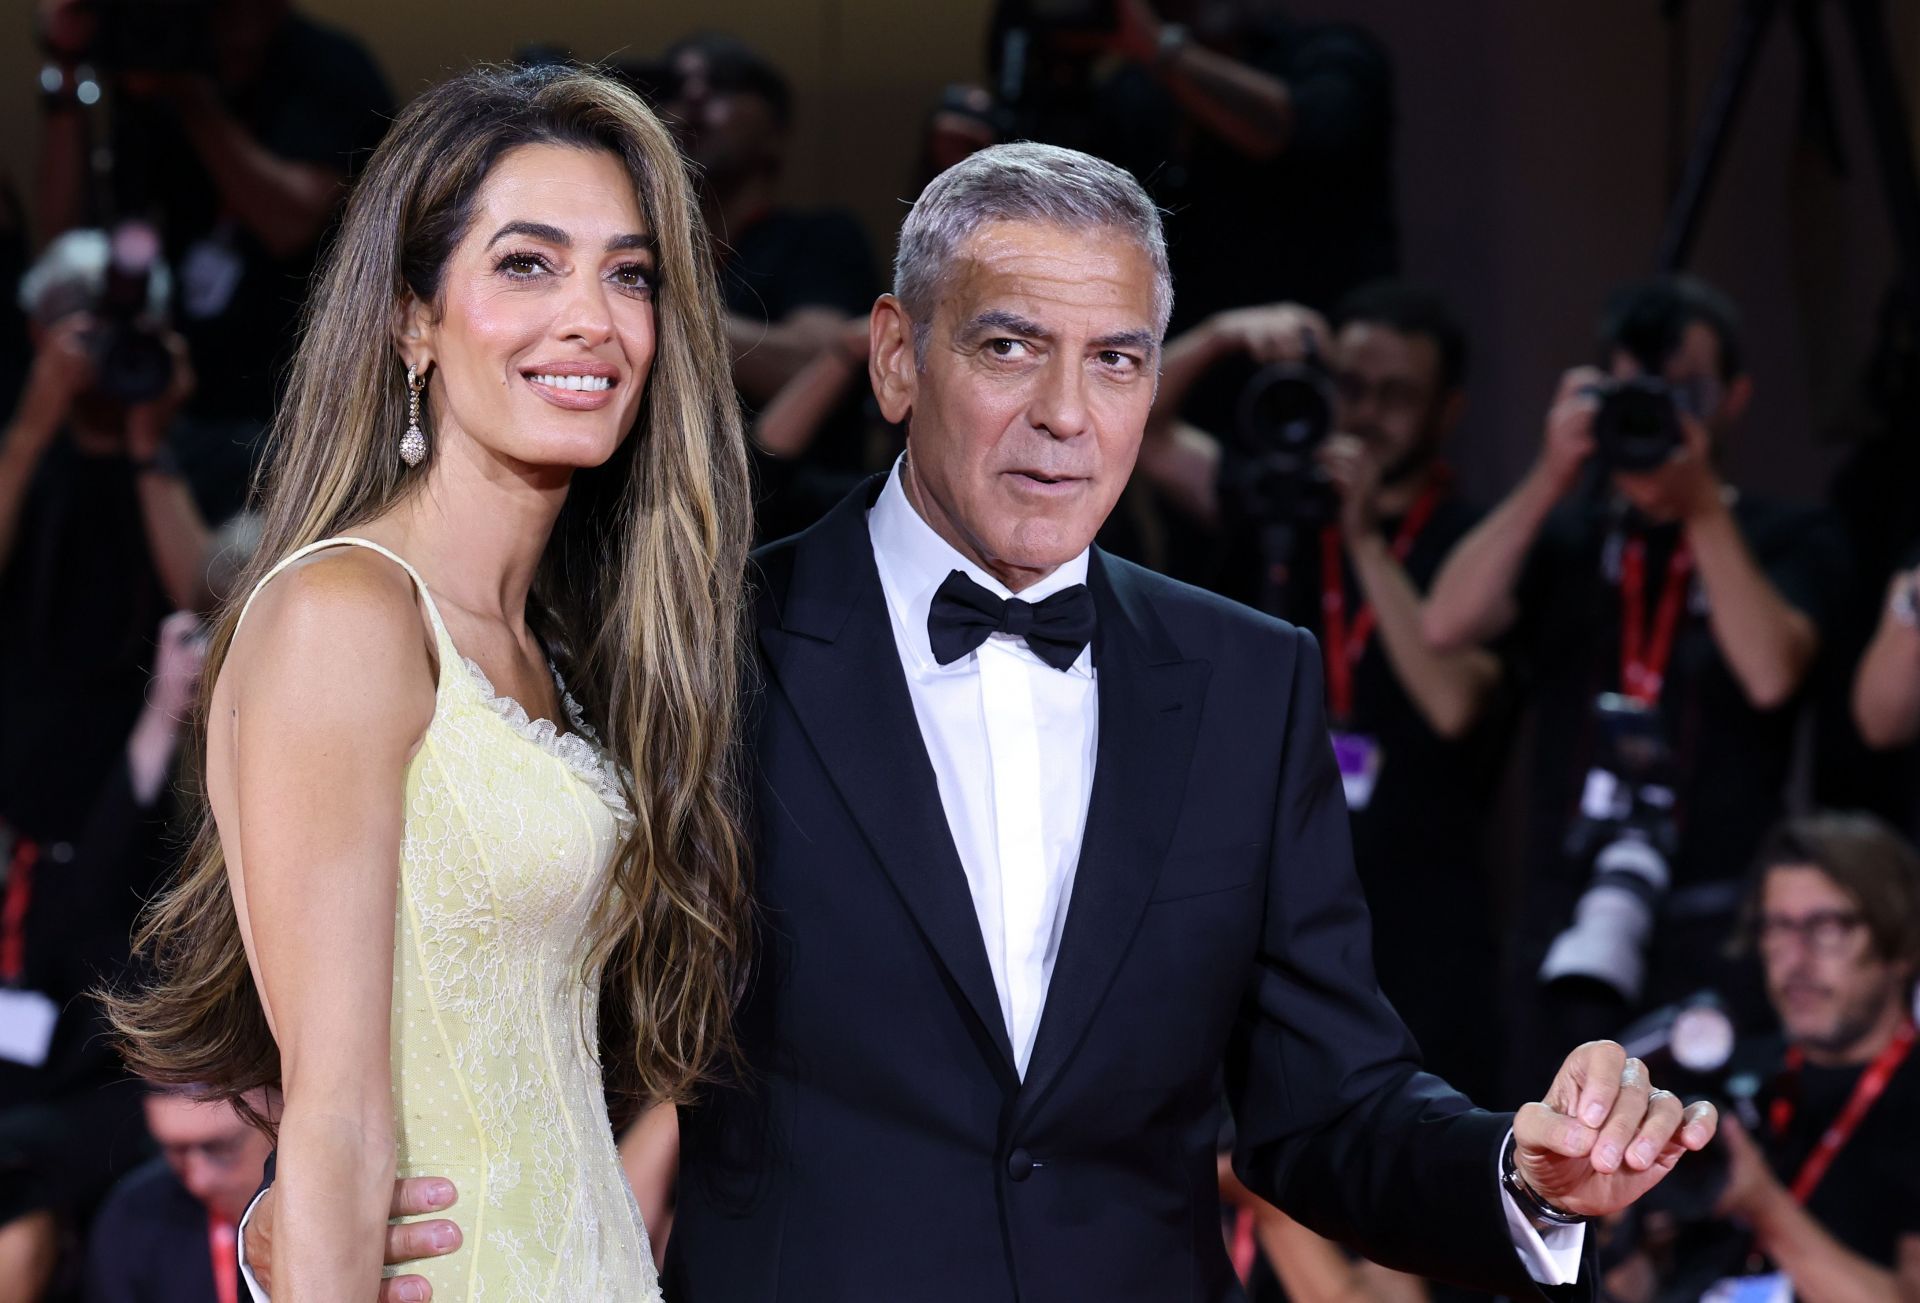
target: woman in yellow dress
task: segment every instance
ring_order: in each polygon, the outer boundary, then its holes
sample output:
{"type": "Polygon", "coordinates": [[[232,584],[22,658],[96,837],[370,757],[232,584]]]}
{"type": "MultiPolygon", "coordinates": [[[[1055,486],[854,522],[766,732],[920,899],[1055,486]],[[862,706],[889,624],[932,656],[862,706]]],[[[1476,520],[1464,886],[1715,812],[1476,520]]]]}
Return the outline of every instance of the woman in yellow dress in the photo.
{"type": "Polygon", "coordinates": [[[130,1061],[143,1074],[237,1099],[260,1085],[281,1084],[274,1252],[276,1303],[373,1298],[394,1175],[454,1176],[467,1240],[426,1269],[437,1302],[657,1299],[651,1254],[610,1135],[597,1042],[598,992],[616,991],[638,1036],[611,1065],[652,1099],[676,1099],[720,1061],[743,962],[744,853],[733,768],[748,507],[747,470],[713,281],[686,175],[666,130],[632,93],[589,71],[476,70],[429,91],[404,110],[360,178],[315,291],[262,479],[266,524],[255,575],[216,629],[208,660],[202,829],[179,880],[151,911],[139,939],[158,976],[114,1007],[130,1061]]]}

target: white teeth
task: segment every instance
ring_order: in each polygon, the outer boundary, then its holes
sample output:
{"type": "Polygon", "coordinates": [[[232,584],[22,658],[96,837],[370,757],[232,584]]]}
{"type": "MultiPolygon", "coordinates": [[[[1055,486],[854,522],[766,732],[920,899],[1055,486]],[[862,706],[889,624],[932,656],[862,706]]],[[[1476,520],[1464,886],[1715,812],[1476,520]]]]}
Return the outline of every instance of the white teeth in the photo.
{"type": "Polygon", "coordinates": [[[610,389],[613,381],[608,377],[575,375],[535,374],[529,377],[533,382],[554,388],[577,391],[598,392],[610,389]]]}

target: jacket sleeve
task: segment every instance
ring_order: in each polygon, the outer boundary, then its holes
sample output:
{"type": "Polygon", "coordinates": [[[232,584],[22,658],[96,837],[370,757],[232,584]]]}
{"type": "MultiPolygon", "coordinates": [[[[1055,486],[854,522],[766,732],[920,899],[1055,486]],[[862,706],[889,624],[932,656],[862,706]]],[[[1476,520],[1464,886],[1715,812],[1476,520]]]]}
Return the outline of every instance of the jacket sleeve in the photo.
{"type": "MultiPolygon", "coordinates": [[[[1226,1079],[1236,1130],[1235,1170],[1245,1184],[1320,1234],[1345,1242],[1382,1265],[1519,1298],[1586,1299],[1592,1296],[1590,1259],[1577,1285],[1546,1291],[1531,1280],[1508,1234],[1496,1169],[1512,1115],[1483,1112],[1446,1083],[1419,1070],[1417,1046],[1377,986],[1371,955],[1371,925],[1352,857],[1347,806],[1325,723],[1319,648],[1310,634],[1295,630],[1279,669],[1290,677],[1259,960],[1229,1045],[1226,1079]]],[[[1461,1008],[1462,1018],[1495,1017],[1491,1009],[1461,1008]]]]}

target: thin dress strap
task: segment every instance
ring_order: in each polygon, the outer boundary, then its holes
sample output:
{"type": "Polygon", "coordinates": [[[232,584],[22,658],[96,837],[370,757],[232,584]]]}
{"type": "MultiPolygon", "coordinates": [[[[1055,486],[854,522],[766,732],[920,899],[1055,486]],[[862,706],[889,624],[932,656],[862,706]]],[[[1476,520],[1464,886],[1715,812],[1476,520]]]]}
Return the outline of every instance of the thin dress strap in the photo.
{"type": "Polygon", "coordinates": [[[455,649],[424,579],[407,561],[383,546],[366,539],[353,536],[337,536],[308,544],[296,550],[281,560],[258,581],[243,607],[235,626],[236,633],[261,590],[288,566],[306,556],[325,549],[342,546],[358,546],[375,552],[401,567],[412,580],[426,609],[435,634],[442,661],[455,649]]]}

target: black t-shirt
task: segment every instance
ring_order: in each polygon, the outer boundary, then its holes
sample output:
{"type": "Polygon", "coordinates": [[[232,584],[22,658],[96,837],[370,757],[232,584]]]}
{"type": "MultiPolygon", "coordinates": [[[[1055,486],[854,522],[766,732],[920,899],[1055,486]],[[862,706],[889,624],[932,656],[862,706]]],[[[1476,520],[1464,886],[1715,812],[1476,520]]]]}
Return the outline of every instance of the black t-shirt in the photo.
{"type": "MultiPolygon", "coordinates": [[[[1690,919],[1697,927],[1681,955],[1656,943],[1652,998],[1677,997],[1719,975],[1715,953],[1727,934],[1742,882],[1762,836],[1782,813],[1802,698],[1765,712],[1751,705],[1713,638],[1703,589],[1696,571],[1676,631],[1659,708],[1675,763],[1678,834],[1667,920],[1690,919]]],[[[1590,868],[1564,852],[1587,774],[1598,758],[1593,706],[1598,695],[1621,691],[1620,533],[1595,509],[1564,507],[1552,516],[1529,556],[1518,590],[1519,621],[1511,636],[1535,710],[1528,806],[1528,963],[1536,962],[1554,932],[1565,925],[1590,868]]],[[[1733,508],[1737,527],[1759,566],[1784,600],[1824,629],[1831,600],[1846,578],[1846,547],[1828,513],[1742,495],[1733,508]]],[[[1645,532],[1645,629],[1651,632],[1680,530],[1670,527],[1645,532]]]]}
{"type": "MultiPolygon", "coordinates": [[[[63,436],[48,449],[28,491],[11,556],[0,574],[0,776],[0,819],[44,844],[74,839],[128,736],[143,701],[159,623],[172,609],[153,565],[131,464],[124,457],[83,455],[63,436]]],[[[197,439],[180,456],[201,508],[215,521],[237,504],[236,478],[244,468],[244,452],[228,458],[216,437],[214,451],[205,457],[197,439]]]]}
{"type": "MultiPolygon", "coordinates": [[[[319,242],[288,257],[275,257],[225,209],[218,190],[173,112],[161,103],[124,102],[115,120],[115,181],[122,212],[152,212],[160,223],[174,279],[174,323],[190,345],[199,384],[190,410],[203,417],[270,417],[282,369],[291,355],[295,325],[319,251],[319,242]]],[[[371,56],[354,37],[293,14],[275,35],[255,83],[227,98],[226,108],[261,146],[281,160],[319,165],[349,176],[379,142],[394,109],[391,93],[371,56]]]]}
{"type": "Polygon", "coordinates": [[[1285,82],[1293,103],[1293,133],[1285,150],[1271,160],[1252,159],[1188,117],[1165,87],[1144,69],[1129,66],[1096,89],[1090,129],[1079,139],[1059,139],[1128,167],[1167,213],[1166,230],[1176,292],[1174,327],[1176,332],[1223,308],[1292,299],[1329,311],[1346,291],[1398,269],[1398,232],[1391,165],[1395,113],[1392,66],[1384,47],[1362,28],[1338,24],[1298,24],[1271,18],[1253,26],[1236,58],[1285,82]]]}
{"type": "Polygon", "coordinates": [[[88,1256],[86,1297],[94,1303],[202,1303],[217,1296],[209,1243],[207,1210],[181,1183],[163,1157],[156,1157],[126,1176],[110,1193],[91,1230],[88,1256]]]}
{"type": "MultiPolygon", "coordinates": [[[[1376,785],[1365,807],[1351,811],[1354,856],[1373,918],[1376,969],[1383,990],[1412,1029],[1430,1068],[1477,1098],[1487,1098],[1495,1054],[1483,1041],[1495,992],[1497,957],[1482,842],[1512,719],[1505,694],[1498,694],[1465,737],[1449,740],[1435,732],[1399,682],[1377,627],[1354,669],[1352,717],[1333,726],[1373,740],[1381,758],[1376,785]],[[1450,974],[1445,986],[1432,981],[1436,970],[1450,974]]],[[[1476,525],[1481,513],[1458,498],[1442,497],[1402,563],[1416,590],[1426,591],[1453,546],[1476,525]]],[[[1320,638],[1323,656],[1331,655],[1322,605],[1322,530],[1301,530],[1282,614],[1320,638]]],[[[1364,596],[1350,562],[1343,565],[1348,629],[1361,610],[1364,596]]],[[[1402,522],[1396,518],[1381,523],[1388,540],[1396,538],[1402,522]]]]}

